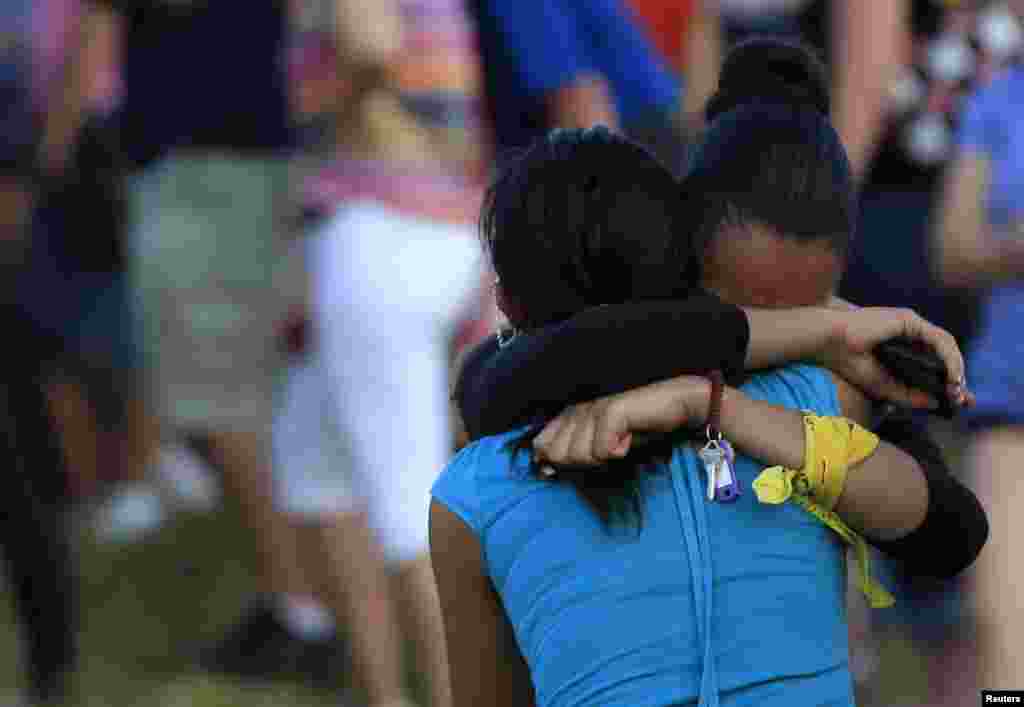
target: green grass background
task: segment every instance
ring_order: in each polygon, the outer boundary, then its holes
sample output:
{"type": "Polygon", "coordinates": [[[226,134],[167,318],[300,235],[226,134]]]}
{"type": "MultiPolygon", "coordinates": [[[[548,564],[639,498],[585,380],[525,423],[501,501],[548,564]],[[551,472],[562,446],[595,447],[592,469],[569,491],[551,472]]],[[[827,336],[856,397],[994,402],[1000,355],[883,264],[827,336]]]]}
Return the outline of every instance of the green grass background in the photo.
{"type": "MultiPolygon", "coordinates": [[[[80,549],[82,624],[80,669],[75,681],[72,704],[93,707],[216,707],[232,705],[289,707],[339,705],[338,692],[316,691],[282,679],[253,684],[205,675],[194,667],[199,648],[219,636],[236,620],[251,589],[255,558],[249,537],[241,527],[235,510],[203,515],[179,514],[150,539],[127,545],[99,544],[88,530],[81,532],[80,549]]],[[[16,697],[22,684],[16,626],[10,600],[0,605],[0,707],[17,704],[16,697]]]]}

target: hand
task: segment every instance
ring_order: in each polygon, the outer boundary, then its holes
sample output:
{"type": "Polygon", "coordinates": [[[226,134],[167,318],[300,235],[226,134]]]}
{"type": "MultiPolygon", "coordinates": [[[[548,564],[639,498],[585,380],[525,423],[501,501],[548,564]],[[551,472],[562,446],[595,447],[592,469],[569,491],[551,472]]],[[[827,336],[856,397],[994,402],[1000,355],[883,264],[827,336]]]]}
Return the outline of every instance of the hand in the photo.
{"type": "Polygon", "coordinates": [[[937,402],[927,393],[909,388],[895,380],[870,352],[881,342],[900,336],[926,344],[942,359],[949,375],[947,394],[955,406],[971,406],[975,398],[966,388],[964,381],[965,364],[962,354],[953,336],[944,330],[932,324],[908,309],[874,307],[859,308],[833,297],[828,306],[844,311],[837,331],[820,362],[846,380],[860,388],[871,397],[917,408],[931,409],[937,406],[937,402]]]}
{"type": "Polygon", "coordinates": [[[696,376],[682,376],[676,378],[570,407],[548,423],[534,442],[535,459],[542,463],[559,466],[596,466],[613,459],[624,458],[642,434],[670,432],[687,424],[697,424],[706,419],[710,393],[710,381],[696,376]]]}

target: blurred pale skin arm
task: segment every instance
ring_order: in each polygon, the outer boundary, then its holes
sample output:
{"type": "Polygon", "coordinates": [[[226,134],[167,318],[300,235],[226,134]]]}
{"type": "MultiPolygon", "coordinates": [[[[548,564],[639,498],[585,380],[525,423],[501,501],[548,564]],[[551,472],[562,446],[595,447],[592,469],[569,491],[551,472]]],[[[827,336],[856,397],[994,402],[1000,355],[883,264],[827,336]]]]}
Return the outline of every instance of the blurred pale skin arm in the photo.
{"type": "Polygon", "coordinates": [[[63,67],[59,85],[50,98],[45,110],[41,156],[44,164],[50,172],[60,172],[66,165],[80,129],[87,115],[90,90],[105,61],[113,50],[119,30],[117,13],[113,8],[101,2],[86,2],[82,7],[80,21],[73,26],[68,41],[71,48],[63,67]]]}
{"type": "Polygon", "coordinates": [[[834,55],[833,61],[835,82],[833,114],[834,124],[846,147],[854,174],[862,180],[875,151],[883,129],[886,96],[897,69],[903,62],[910,41],[908,7],[906,0],[844,0],[833,4],[831,35],[833,39],[834,55]]]}
{"type": "Polygon", "coordinates": [[[1020,278],[1024,273],[1024,246],[1021,238],[998,239],[993,237],[985,216],[984,205],[990,182],[990,161],[984,154],[967,152],[956,160],[947,177],[935,242],[935,258],[939,277],[944,283],[954,286],[987,286],[1020,278]]]}
{"type": "Polygon", "coordinates": [[[362,0],[335,0],[335,31],[339,54],[344,62],[353,67],[382,67],[387,65],[402,48],[402,25],[398,2],[394,0],[376,0],[369,2],[362,0]]]}
{"type": "Polygon", "coordinates": [[[576,77],[573,82],[552,91],[546,99],[552,127],[585,128],[600,124],[616,130],[619,126],[619,120],[611,95],[607,80],[601,75],[588,73],[576,77]]]}
{"type": "Polygon", "coordinates": [[[708,99],[714,92],[717,85],[719,69],[722,57],[721,23],[716,3],[706,0],[697,0],[694,4],[694,13],[687,27],[682,46],[682,56],[679,63],[684,68],[686,81],[684,97],[684,113],[689,119],[702,122],[703,109],[708,99]]]}

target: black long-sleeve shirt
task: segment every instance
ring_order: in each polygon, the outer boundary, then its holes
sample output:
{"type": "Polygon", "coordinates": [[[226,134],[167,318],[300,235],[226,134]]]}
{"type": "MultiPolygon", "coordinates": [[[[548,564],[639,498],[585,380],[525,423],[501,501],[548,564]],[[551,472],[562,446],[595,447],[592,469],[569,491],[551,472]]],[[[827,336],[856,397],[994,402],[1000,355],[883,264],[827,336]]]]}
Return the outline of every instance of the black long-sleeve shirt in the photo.
{"type": "MultiPolygon", "coordinates": [[[[455,388],[455,397],[471,440],[553,417],[564,407],[684,374],[698,374],[719,368],[732,385],[742,381],[750,331],[744,311],[710,295],[702,294],[681,302],[658,301],[607,306],[588,310],[567,321],[514,338],[505,348],[499,347],[495,338],[488,339],[468,356],[455,388]]],[[[875,431],[884,440],[904,450],[917,461],[926,477],[929,496],[928,509],[924,523],[902,539],[871,543],[889,557],[900,562],[907,573],[919,577],[950,578],[972,564],[988,537],[987,516],[974,494],[953,477],[938,446],[909,414],[896,412],[882,421],[875,431]]]]}

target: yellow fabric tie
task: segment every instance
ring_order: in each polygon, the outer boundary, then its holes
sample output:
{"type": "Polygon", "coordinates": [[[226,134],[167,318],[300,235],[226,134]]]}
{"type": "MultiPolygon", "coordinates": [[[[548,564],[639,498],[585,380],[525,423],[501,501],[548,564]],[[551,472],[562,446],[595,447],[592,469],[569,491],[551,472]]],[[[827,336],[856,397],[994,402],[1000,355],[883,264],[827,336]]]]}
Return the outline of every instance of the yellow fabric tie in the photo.
{"type": "Polygon", "coordinates": [[[849,419],[841,417],[824,417],[805,412],[803,419],[805,430],[805,454],[803,471],[810,485],[809,494],[824,509],[833,510],[842,494],[849,469],[872,454],[878,446],[879,440],[877,436],[849,419]]]}
{"type": "Polygon", "coordinates": [[[781,504],[790,499],[840,536],[855,552],[858,585],[872,608],[887,608],[895,603],[894,597],[880,584],[870,576],[870,564],[867,544],[861,536],[847,525],[833,510],[843,490],[848,469],[868,456],[876,449],[879,441],[877,436],[848,419],[837,417],[823,417],[805,412],[805,465],[803,470],[798,471],[778,466],[765,469],[754,481],[753,487],[759,501],[768,504],[781,504]]]}

